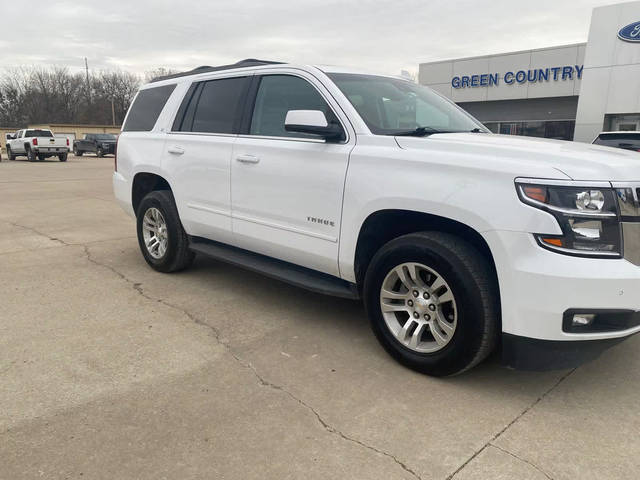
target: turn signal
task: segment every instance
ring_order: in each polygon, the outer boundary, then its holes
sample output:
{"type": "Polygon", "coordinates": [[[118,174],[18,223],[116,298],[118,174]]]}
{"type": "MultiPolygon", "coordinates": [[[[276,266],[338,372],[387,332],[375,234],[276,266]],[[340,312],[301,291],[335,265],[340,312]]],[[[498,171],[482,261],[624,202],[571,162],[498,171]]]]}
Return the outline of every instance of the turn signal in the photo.
{"type": "Polygon", "coordinates": [[[564,243],[562,238],[547,238],[541,237],[540,240],[546,244],[561,248],[564,247],[564,243]]]}
{"type": "Polygon", "coordinates": [[[526,185],[522,189],[525,196],[533,200],[543,203],[548,203],[548,192],[545,187],[535,186],[530,186],[526,185]]]}

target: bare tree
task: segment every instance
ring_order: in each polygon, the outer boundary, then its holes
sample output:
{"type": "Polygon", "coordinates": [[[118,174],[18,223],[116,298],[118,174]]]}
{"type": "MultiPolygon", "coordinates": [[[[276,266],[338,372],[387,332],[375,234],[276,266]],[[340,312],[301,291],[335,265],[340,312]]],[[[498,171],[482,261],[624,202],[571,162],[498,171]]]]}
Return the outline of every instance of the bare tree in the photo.
{"type": "Polygon", "coordinates": [[[7,71],[0,77],[0,124],[8,126],[21,126],[32,123],[54,123],[121,124],[128,108],[141,82],[139,77],[131,73],[120,71],[106,71],[90,74],[88,88],[84,73],[73,74],[63,67],[41,68],[32,67],[7,71]]]}

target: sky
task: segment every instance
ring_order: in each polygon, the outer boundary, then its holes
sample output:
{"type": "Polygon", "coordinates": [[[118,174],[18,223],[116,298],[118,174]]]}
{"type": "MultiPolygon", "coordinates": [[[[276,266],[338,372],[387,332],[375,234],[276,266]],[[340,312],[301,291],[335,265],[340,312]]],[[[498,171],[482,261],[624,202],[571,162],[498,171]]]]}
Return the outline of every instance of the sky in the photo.
{"type": "Polygon", "coordinates": [[[31,0],[26,13],[23,2],[3,2],[0,35],[0,68],[52,65],[65,66],[73,71],[83,69],[86,56],[91,70],[119,69],[141,74],[159,67],[185,71],[196,66],[229,64],[247,57],[298,63],[342,65],[380,73],[399,75],[401,70],[417,73],[419,63],[582,42],[586,42],[592,8],[617,2],[590,0],[357,0],[228,0],[224,1],[158,0],[74,0],[31,0]]]}

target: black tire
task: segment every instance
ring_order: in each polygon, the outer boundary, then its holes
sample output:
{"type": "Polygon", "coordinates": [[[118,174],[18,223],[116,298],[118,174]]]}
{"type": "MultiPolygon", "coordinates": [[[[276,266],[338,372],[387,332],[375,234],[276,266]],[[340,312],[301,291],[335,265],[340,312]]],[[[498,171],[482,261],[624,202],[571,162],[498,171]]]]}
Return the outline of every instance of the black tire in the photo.
{"type": "Polygon", "coordinates": [[[58,154],[58,158],[60,162],[65,162],[67,161],[68,153],[58,154]]]}
{"type": "Polygon", "coordinates": [[[77,146],[74,145],[72,149],[74,157],[75,156],[82,156],[82,152],[77,149],[77,146]]]}
{"type": "Polygon", "coordinates": [[[188,247],[188,239],[181,223],[172,192],[167,190],[149,192],[142,200],[137,211],[137,232],[140,249],[147,263],[154,269],[161,272],[168,273],[179,271],[189,267],[193,262],[195,255],[188,247]],[[154,258],[149,252],[145,244],[142,228],[142,221],[145,214],[151,208],[157,208],[164,218],[167,226],[168,245],[165,254],[159,259],[154,258]]]}
{"type": "Polygon", "coordinates": [[[414,370],[433,376],[446,376],[459,374],[473,367],[482,361],[490,354],[497,344],[500,323],[499,292],[494,271],[488,261],[472,246],[457,236],[439,232],[421,232],[403,236],[389,242],[376,253],[367,270],[363,289],[365,305],[374,333],[384,348],[402,364],[414,370]],[[423,353],[410,349],[398,340],[386,324],[380,303],[380,295],[383,282],[389,272],[397,266],[409,262],[416,262],[437,271],[450,287],[455,298],[457,307],[457,326],[449,342],[441,350],[431,353],[423,353]]]}
{"type": "Polygon", "coordinates": [[[14,154],[9,146],[6,147],[7,151],[8,160],[13,161],[16,159],[16,155],[14,154]]]}
{"type": "Polygon", "coordinates": [[[38,160],[41,161],[45,161],[46,158],[45,155],[41,154],[38,155],[38,160]]]}
{"type": "Polygon", "coordinates": [[[101,158],[104,157],[104,151],[101,147],[97,148],[96,153],[97,157],[101,158]]]}
{"type": "Polygon", "coordinates": [[[27,148],[26,150],[26,154],[29,162],[36,162],[38,158],[37,157],[35,153],[31,148],[27,148]]]}

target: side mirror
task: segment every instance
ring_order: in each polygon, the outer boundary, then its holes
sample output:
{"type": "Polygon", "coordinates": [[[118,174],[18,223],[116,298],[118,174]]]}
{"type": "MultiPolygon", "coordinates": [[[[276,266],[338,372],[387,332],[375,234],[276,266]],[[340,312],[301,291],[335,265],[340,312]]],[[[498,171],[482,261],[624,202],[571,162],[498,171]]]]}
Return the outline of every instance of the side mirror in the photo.
{"type": "Polygon", "coordinates": [[[321,111],[317,110],[291,110],[287,112],[285,123],[285,131],[317,135],[327,140],[339,141],[344,138],[344,133],[342,127],[337,123],[329,123],[326,118],[325,114],[321,111]]]}
{"type": "Polygon", "coordinates": [[[8,140],[12,140],[16,138],[11,134],[7,133],[6,135],[5,133],[5,138],[8,142],[8,140]]]}

